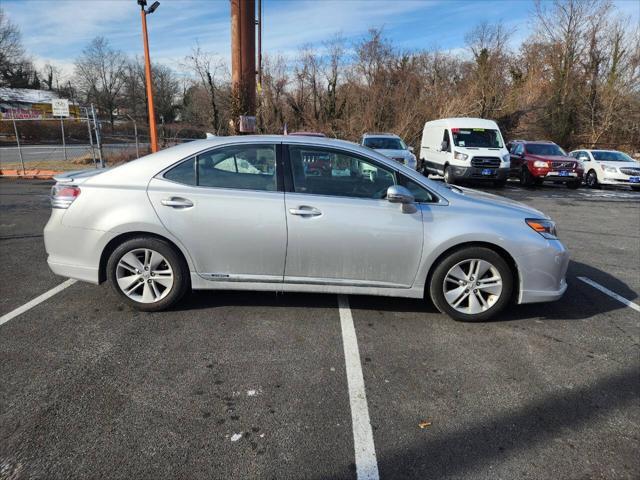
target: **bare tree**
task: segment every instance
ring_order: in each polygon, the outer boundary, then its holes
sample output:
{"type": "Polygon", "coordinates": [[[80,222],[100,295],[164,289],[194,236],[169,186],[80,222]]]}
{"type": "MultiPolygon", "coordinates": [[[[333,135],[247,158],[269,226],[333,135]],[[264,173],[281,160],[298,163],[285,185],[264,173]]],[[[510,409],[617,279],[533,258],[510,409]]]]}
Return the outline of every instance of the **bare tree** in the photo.
{"type": "Polygon", "coordinates": [[[24,49],[22,45],[20,31],[16,24],[11,22],[2,8],[0,8],[0,86],[19,88],[39,88],[40,84],[38,76],[32,62],[26,57],[24,49]]]}
{"type": "Polygon", "coordinates": [[[186,64],[195,74],[200,81],[201,86],[206,90],[208,97],[208,102],[211,110],[210,119],[210,125],[218,135],[222,129],[219,97],[219,77],[225,68],[222,61],[216,61],[213,55],[202,50],[199,45],[195,46],[191,54],[186,57],[186,64]]]}
{"type": "Polygon", "coordinates": [[[75,61],[75,74],[80,92],[84,95],[87,101],[95,103],[99,109],[108,114],[112,127],[114,122],[114,114],[119,105],[120,95],[125,82],[125,74],[127,63],[126,57],[121,51],[113,49],[104,37],[95,37],[83,51],[82,55],[75,61]]]}

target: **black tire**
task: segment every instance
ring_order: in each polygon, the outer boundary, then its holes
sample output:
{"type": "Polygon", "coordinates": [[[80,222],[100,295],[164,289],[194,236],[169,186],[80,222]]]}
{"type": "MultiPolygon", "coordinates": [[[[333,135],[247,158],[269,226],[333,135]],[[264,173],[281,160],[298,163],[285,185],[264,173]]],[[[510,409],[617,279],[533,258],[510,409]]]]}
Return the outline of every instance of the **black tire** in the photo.
{"type": "Polygon", "coordinates": [[[578,189],[581,185],[583,183],[579,180],[577,181],[567,182],[566,184],[567,188],[572,189],[578,189]]]}
{"type": "Polygon", "coordinates": [[[493,186],[496,188],[504,188],[507,182],[506,180],[495,180],[497,181],[493,181],[493,186]]]}
{"type": "Polygon", "coordinates": [[[430,278],[429,290],[430,296],[434,304],[439,311],[458,321],[473,322],[485,321],[491,318],[504,309],[511,299],[514,285],[514,273],[503,257],[496,252],[486,247],[464,247],[449,254],[438,263],[430,278]],[[502,280],[502,290],[498,299],[488,309],[476,314],[468,314],[455,309],[445,298],[445,277],[456,264],[470,259],[479,259],[487,261],[495,267],[499,273],[502,280]]]}
{"type": "Polygon", "coordinates": [[[190,288],[190,277],[188,267],[183,257],[167,241],[152,237],[137,237],[125,241],[114,250],[110,256],[107,265],[107,277],[114,291],[128,304],[138,310],[150,312],[165,310],[179,301],[190,288]],[[136,301],[125,294],[118,285],[117,276],[118,265],[123,256],[132,251],[141,249],[150,249],[163,256],[173,273],[173,283],[167,295],[154,303],[145,303],[136,301]]]}
{"type": "Polygon", "coordinates": [[[451,169],[449,165],[446,165],[444,168],[443,175],[445,183],[449,184],[453,184],[455,183],[455,179],[451,173],[451,169]]]}
{"type": "Polygon", "coordinates": [[[594,170],[590,170],[587,174],[585,181],[586,186],[589,188],[598,189],[600,188],[600,184],[599,184],[596,172],[594,170]]]}
{"type": "Polygon", "coordinates": [[[535,181],[534,177],[531,174],[529,170],[526,166],[523,166],[520,173],[520,181],[521,185],[529,187],[534,185],[535,181]]]}

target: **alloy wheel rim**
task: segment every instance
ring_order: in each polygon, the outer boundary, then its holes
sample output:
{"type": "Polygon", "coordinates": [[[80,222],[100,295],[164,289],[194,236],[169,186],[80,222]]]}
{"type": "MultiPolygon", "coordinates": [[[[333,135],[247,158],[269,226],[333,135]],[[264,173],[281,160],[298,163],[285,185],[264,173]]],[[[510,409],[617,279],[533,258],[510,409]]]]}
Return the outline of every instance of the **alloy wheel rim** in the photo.
{"type": "Polygon", "coordinates": [[[164,256],[154,250],[146,248],[138,248],[130,251],[121,257],[116,268],[116,280],[119,288],[129,298],[140,303],[155,303],[166,297],[173,288],[174,280],[174,275],[170,264],[164,256]]]}
{"type": "Polygon", "coordinates": [[[496,303],[502,294],[503,286],[502,278],[496,267],[488,261],[481,259],[466,259],[453,266],[446,274],[443,283],[443,291],[445,299],[452,308],[459,312],[472,315],[487,311],[496,303]]]}
{"type": "Polygon", "coordinates": [[[590,187],[591,186],[595,185],[595,175],[591,172],[590,172],[587,177],[587,183],[590,187]]]}

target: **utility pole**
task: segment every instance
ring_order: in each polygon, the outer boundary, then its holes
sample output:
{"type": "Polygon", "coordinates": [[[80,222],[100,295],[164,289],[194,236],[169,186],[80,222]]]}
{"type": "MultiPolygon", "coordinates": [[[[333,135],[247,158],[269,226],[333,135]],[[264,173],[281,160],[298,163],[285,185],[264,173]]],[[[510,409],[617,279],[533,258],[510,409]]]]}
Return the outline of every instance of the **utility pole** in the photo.
{"type": "Polygon", "coordinates": [[[145,63],[145,73],[147,100],[148,106],[149,125],[151,149],[151,152],[154,153],[158,151],[158,146],[157,133],[154,108],[151,69],[148,39],[146,16],[154,12],[160,4],[158,1],[154,2],[148,9],[144,9],[147,3],[147,0],[138,0],[138,3],[141,7],[141,15],[143,36],[145,63]]]}
{"type": "Polygon", "coordinates": [[[235,132],[252,133],[255,129],[256,97],[256,70],[255,47],[255,0],[231,0],[231,47],[232,69],[232,121],[235,132]]]}

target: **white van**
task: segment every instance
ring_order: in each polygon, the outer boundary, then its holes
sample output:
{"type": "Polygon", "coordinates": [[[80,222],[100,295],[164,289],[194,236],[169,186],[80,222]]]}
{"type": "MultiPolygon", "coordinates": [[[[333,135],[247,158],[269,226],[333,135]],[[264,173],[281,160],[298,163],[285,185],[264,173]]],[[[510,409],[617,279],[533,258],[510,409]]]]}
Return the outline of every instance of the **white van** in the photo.
{"type": "Polygon", "coordinates": [[[450,118],[426,122],[424,126],[420,152],[424,175],[431,173],[442,175],[447,183],[454,183],[467,180],[479,180],[492,181],[495,186],[503,187],[508,178],[510,165],[510,156],[500,131],[496,123],[490,120],[474,118],[450,118]]]}

